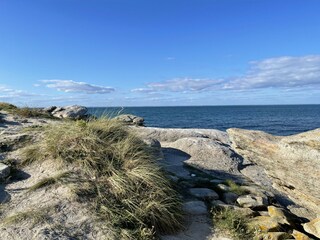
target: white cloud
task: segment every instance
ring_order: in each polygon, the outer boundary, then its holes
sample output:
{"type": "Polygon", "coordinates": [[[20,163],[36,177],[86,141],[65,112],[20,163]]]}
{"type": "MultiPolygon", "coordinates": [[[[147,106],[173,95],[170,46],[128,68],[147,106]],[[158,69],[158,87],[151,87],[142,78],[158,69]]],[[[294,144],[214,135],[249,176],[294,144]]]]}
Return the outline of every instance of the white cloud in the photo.
{"type": "Polygon", "coordinates": [[[184,78],[178,78],[174,79],[161,82],[155,82],[147,84],[147,88],[140,88],[134,89],[131,91],[136,92],[147,93],[160,91],[177,92],[198,92],[211,89],[218,85],[222,83],[222,81],[221,80],[209,79],[204,79],[184,78]]]}
{"type": "Polygon", "coordinates": [[[113,92],[115,89],[111,87],[105,87],[93,85],[83,82],[78,82],[71,80],[62,80],[55,79],[51,80],[39,80],[47,85],[46,86],[46,87],[55,89],[59,91],[66,92],[80,92],[90,94],[104,94],[113,92]]]}
{"type": "Polygon", "coordinates": [[[2,100],[8,99],[24,97],[36,96],[36,94],[30,93],[24,92],[26,91],[12,89],[5,86],[0,86],[0,99],[4,99],[2,100]]]}
{"type": "Polygon", "coordinates": [[[225,84],[222,88],[229,89],[246,89],[269,88],[296,88],[310,86],[320,86],[320,55],[308,55],[310,56],[296,57],[284,57],[272,58],[259,61],[251,62],[251,68],[245,76],[236,78],[225,84]]]}
{"type": "Polygon", "coordinates": [[[160,82],[152,82],[147,84],[145,88],[132,89],[133,92],[146,93],[163,91],[172,92],[198,92],[220,90],[246,90],[271,88],[284,89],[298,89],[302,90],[306,88],[320,88],[320,55],[307,55],[309,56],[295,57],[284,56],[286,57],[271,58],[260,61],[250,62],[250,67],[245,75],[236,77],[229,77],[221,79],[205,79],[183,78],[177,78],[172,80],[168,80],[160,82]]]}

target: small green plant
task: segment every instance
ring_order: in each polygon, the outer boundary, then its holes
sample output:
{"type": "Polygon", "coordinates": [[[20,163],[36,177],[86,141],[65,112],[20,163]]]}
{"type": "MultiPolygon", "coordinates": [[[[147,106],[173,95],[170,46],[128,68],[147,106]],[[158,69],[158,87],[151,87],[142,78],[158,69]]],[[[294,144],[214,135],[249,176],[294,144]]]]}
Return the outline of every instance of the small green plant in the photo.
{"type": "Polygon", "coordinates": [[[249,219],[239,211],[228,208],[226,208],[221,210],[219,209],[214,209],[212,210],[214,226],[221,231],[231,235],[236,239],[239,240],[250,240],[254,238],[255,234],[255,230],[249,227],[248,226],[249,219]]]}
{"type": "Polygon", "coordinates": [[[239,195],[243,195],[247,193],[247,190],[244,189],[233,181],[233,180],[228,179],[227,181],[226,179],[226,184],[230,187],[230,191],[239,195]]]}

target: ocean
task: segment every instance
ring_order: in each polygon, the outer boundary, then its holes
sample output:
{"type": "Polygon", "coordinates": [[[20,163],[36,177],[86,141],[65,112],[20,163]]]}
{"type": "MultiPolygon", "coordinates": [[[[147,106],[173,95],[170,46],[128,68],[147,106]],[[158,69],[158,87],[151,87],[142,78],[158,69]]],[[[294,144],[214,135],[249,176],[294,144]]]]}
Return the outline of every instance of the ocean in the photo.
{"type": "Polygon", "coordinates": [[[261,130],[272,134],[281,136],[290,135],[318,128],[320,128],[320,105],[266,105],[264,106],[206,106],[160,107],[124,107],[126,108],[110,107],[106,108],[96,107],[89,108],[89,113],[93,114],[97,116],[106,115],[113,116],[119,113],[124,114],[131,114],[145,118],[145,125],[149,127],[174,128],[193,128],[216,129],[224,131],[229,128],[239,128],[255,130],[261,130]]]}

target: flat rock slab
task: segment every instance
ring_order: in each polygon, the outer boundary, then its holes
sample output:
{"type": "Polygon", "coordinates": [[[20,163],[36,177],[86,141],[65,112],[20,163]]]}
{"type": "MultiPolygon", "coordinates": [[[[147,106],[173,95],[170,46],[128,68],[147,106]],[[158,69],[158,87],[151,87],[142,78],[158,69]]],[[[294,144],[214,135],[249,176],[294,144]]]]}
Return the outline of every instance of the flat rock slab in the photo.
{"type": "Polygon", "coordinates": [[[202,201],[191,201],[184,203],[183,208],[183,209],[186,214],[197,215],[203,215],[208,214],[208,211],[206,206],[204,202],[202,201]]]}
{"type": "Polygon", "coordinates": [[[214,191],[212,189],[204,188],[192,188],[189,190],[191,194],[192,195],[200,199],[216,200],[219,199],[219,195],[214,191]]]}
{"type": "Polygon", "coordinates": [[[160,237],[161,240],[204,240],[211,239],[212,233],[212,227],[210,221],[210,220],[207,216],[201,215],[203,216],[190,217],[192,218],[187,219],[187,223],[186,228],[185,230],[177,234],[173,235],[168,235],[160,237]]]}

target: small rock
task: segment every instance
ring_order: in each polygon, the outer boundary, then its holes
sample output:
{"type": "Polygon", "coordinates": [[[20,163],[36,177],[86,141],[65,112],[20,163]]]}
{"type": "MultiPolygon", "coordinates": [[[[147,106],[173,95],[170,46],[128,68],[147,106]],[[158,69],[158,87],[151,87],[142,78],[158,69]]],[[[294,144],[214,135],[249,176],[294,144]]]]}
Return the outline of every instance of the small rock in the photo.
{"type": "Polygon", "coordinates": [[[229,205],[220,200],[215,200],[211,201],[211,206],[217,208],[225,209],[226,208],[232,207],[232,205],[229,205]]]}
{"type": "Polygon", "coordinates": [[[191,194],[196,197],[200,199],[205,199],[214,200],[219,199],[219,195],[214,191],[210,189],[206,188],[191,188],[190,191],[191,194]]]}
{"type": "Polygon", "coordinates": [[[196,177],[196,174],[191,174],[191,177],[196,177]]]}
{"type": "Polygon", "coordinates": [[[217,187],[218,188],[221,190],[226,191],[230,191],[230,187],[225,185],[226,184],[218,184],[217,187]]]}
{"type": "Polygon", "coordinates": [[[268,206],[268,210],[269,216],[275,218],[278,222],[278,223],[282,224],[286,224],[290,225],[290,224],[282,209],[274,207],[275,206],[268,206]]]}
{"type": "Polygon", "coordinates": [[[10,166],[6,165],[7,164],[0,163],[0,179],[3,179],[9,176],[10,174],[10,166]]]}
{"type": "Polygon", "coordinates": [[[223,201],[228,204],[234,204],[239,196],[239,195],[232,192],[225,192],[227,193],[223,193],[222,198],[223,201]]]}
{"type": "Polygon", "coordinates": [[[203,215],[208,213],[207,208],[203,201],[189,201],[191,202],[187,202],[183,205],[183,209],[187,214],[194,215],[203,215]]]}
{"type": "Polygon", "coordinates": [[[252,228],[258,227],[260,231],[265,232],[273,231],[277,231],[279,228],[280,227],[277,221],[274,219],[268,216],[259,216],[254,218],[249,222],[250,227],[254,227],[252,228]]]}
{"type": "Polygon", "coordinates": [[[317,218],[307,223],[303,224],[303,227],[306,232],[311,234],[317,237],[318,238],[320,238],[320,218],[317,218]]]}
{"type": "Polygon", "coordinates": [[[293,235],[294,239],[299,240],[308,240],[310,239],[307,235],[296,230],[293,230],[292,237],[293,235]]]}
{"type": "Polygon", "coordinates": [[[267,205],[267,203],[268,203],[266,198],[257,196],[247,195],[242,196],[238,197],[237,201],[240,206],[245,207],[250,207],[248,208],[257,207],[263,207],[267,205]]]}

